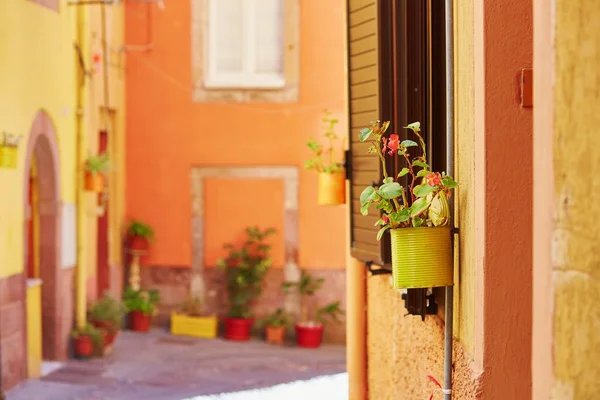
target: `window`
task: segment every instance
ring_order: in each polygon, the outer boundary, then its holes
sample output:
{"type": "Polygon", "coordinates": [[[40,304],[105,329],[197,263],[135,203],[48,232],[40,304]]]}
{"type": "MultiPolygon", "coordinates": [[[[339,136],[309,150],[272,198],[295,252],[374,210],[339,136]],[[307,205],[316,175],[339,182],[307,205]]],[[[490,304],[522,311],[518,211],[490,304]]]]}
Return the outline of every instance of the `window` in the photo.
{"type": "Polygon", "coordinates": [[[209,0],[208,45],[206,50],[207,72],[205,82],[206,88],[281,88],[286,84],[283,72],[283,0],[209,0]]]}

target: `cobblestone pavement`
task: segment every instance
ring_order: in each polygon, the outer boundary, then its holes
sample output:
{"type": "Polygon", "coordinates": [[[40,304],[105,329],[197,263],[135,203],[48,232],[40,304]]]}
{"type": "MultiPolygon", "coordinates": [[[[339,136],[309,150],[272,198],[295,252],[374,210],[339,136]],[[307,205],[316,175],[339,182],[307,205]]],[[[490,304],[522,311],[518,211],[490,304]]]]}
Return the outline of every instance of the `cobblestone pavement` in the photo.
{"type": "Polygon", "coordinates": [[[274,346],[258,340],[242,343],[218,339],[206,340],[172,336],[164,331],[156,330],[148,334],[121,332],[110,356],[86,361],[73,360],[66,363],[59,369],[40,379],[30,380],[8,392],[7,400],[180,400],[196,396],[240,391],[265,387],[326,375],[338,374],[345,371],[345,347],[327,344],[318,349],[302,349],[290,346],[274,346]]]}

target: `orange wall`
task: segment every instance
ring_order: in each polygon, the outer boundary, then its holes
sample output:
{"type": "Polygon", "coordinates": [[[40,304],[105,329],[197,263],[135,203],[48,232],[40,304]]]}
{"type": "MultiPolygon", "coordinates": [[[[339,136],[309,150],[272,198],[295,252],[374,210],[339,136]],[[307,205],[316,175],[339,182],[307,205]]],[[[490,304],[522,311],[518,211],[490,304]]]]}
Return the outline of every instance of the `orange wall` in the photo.
{"type": "MultiPolygon", "coordinates": [[[[126,80],[127,102],[127,215],[144,220],[156,227],[156,240],[147,261],[151,265],[184,266],[191,264],[191,224],[190,167],[194,165],[295,165],[300,167],[299,216],[299,262],[302,267],[342,268],[345,258],[345,207],[321,207],[316,204],[316,176],[302,169],[303,162],[310,156],[305,144],[311,135],[321,135],[321,118],[325,108],[343,118],[345,105],[344,3],[318,0],[302,0],[300,10],[300,95],[298,103],[281,104],[233,103],[192,103],[190,1],[168,2],[166,9],[162,11],[153,6],[152,23],[154,46],[150,52],[129,52],[127,56],[126,80]]],[[[210,265],[222,254],[222,243],[240,239],[246,225],[273,226],[281,231],[283,222],[283,184],[255,180],[241,183],[237,194],[231,180],[215,180],[207,183],[205,233],[206,262],[210,265]]],[[[145,5],[128,2],[126,16],[126,41],[128,45],[145,43],[146,37],[145,5]]],[[[280,234],[274,242],[274,257],[276,264],[281,265],[283,257],[283,240],[280,234]]],[[[343,134],[347,128],[346,120],[342,122],[338,132],[343,134]]]]}

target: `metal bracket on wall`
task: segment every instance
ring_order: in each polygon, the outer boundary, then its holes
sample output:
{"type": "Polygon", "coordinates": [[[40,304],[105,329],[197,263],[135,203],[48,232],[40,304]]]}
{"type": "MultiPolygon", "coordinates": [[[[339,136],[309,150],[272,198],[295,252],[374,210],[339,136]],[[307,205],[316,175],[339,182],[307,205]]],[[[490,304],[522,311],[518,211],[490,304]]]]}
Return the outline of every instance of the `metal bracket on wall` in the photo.
{"type": "Polygon", "coordinates": [[[368,261],[364,263],[367,269],[371,274],[371,276],[377,275],[392,274],[392,272],[393,271],[382,268],[374,269],[372,267],[373,263],[372,261],[368,261]]]}
{"type": "Polygon", "coordinates": [[[345,176],[346,180],[351,180],[352,176],[351,169],[352,164],[351,161],[351,151],[349,150],[345,150],[344,155],[344,163],[343,163],[345,170],[345,176]]]}
{"type": "Polygon", "coordinates": [[[407,289],[407,292],[402,294],[402,299],[404,300],[407,311],[407,315],[416,315],[421,316],[423,322],[425,319],[425,315],[434,315],[438,313],[438,306],[435,300],[435,296],[432,291],[430,294],[427,293],[428,289],[407,289]]]}

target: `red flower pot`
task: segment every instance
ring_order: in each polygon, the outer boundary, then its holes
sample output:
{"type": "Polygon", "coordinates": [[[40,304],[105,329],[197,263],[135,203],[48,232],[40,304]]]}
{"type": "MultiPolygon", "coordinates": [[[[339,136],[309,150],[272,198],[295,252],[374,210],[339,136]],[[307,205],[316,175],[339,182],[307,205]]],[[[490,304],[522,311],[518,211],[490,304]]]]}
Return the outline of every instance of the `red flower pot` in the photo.
{"type": "Polygon", "coordinates": [[[138,332],[148,332],[150,329],[151,316],[144,313],[140,311],[131,311],[130,314],[130,324],[131,330],[138,332]]]}
{"type": "Polygon", "coordinates": [[[308,348],[316,348],[320,347],[324,330],[324,325],[317,325],[315,326],[298,324],[295,325],[297,344],[299,347],[308,348]]]}
{"type": "Polygon", "coordinates": [[[108,321],[92,321],[93,326],[97,327],[98,328],[102,328],[107,332],[106,335],[106,340],[105,345],[111,345],[114,341],[115,340],[117,335],[118,335],[119,330],[113,327],[113,323],[108,321]]]}
{"type": "Polygon", "coordinates": [[[136,236],[129,236],[128,239],[128,247],[130,250],[141,251],[147,251],[149,244],[148,239],[142,237],[136,236]]]}
{"type": "Polygon", "coordinates": [[[81,357],[87,357],[91,356],[94,350],[93,343],[91,337],[87,336],[80,336],[75,338],[74,339],[74,352],[76,356],[81,357]]]}
{"type": "Polygon", "coordinates": [[[250,318],[246,319],[230,318],[225,318],[225,338],[229,340],[240,341],[246,341],[250,339],[251,328],[253,324],[254,320],[250,318]]]}

